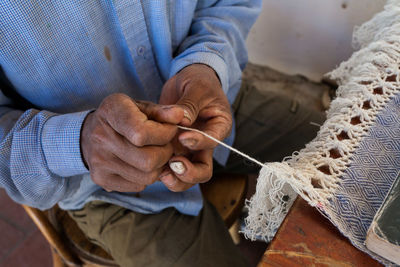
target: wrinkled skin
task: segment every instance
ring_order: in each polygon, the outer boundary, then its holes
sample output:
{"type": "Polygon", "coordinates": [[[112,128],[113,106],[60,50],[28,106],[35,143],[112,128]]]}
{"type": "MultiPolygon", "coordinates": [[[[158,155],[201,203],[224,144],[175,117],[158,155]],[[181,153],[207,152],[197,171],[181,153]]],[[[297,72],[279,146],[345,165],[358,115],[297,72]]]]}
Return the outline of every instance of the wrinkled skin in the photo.
{"type": "MultiPolygon", "coordinates": [[[[196,128],[203,131],[219,140],[222,140],[229,135],[232,125],[232,117],[229,103],[223,91],[218,77],[213,69],[203,64],[193,64],[183,69],[165,83],[160,100],[160,104],[176,105],[183,108],[185,112],[184,118],[180,121],[180,125],[196,128]]],[[[184,152],[178,145],[174,145],[175,149],[174,156],[168,161],[171,163],[181,162],[183,165],[183,173],[174,172],[169,169],[165,170],[162,175],[161,180],[171,191],[183,191],[198,183],[202,183],[208,181],[212,175],[212,153],[217,143],[196,132],[190,131],[179,132],[177,139],[179,143],[185,147],[188,151],[184,152]]]]}
{"type": "Polygon", "coordinates": [[[108,191],[133,192],[143,191],[146,186],[157,181],[162,170],[173,154],[173,148],[171,142],[177,132],[176,124],[183,119],[183,111],[178,107],[162,106],[146,102],[136,102],[124,94],[114,94],[105,98],[97,110],[87,116],[83,125],[81,137],[81,149],[84,160],[90,171],[92,181],[108,191]]]}
{"type": "Polygon", "coordinates": [[[138,192],[144,190],[146,186],[160,180],[172,191],[183,191],[198,183],[207,182],[212,176],[212,156],[213,150],[217,144],[213,141],[196,132],[188,131],[178,131],[177,125],[182,125],[199,129],[220,140],[229,135],[232,125],[232,120],[229,103],[221,87],[221,83],[213,69],[205,65],[199,64],[193,64],[183,69],[165,83],[160,99],[160,104],[139,101],[135,101],[123,94],[114,94],[105,98],[97,110],[87,116],[82,127],[81,140],[81,149],[84,162],[88,166],[93,182],[108,191],[129,192],[138,192]],[[176,165],[180,167],[179,171],[173,171],[170,167],[176,165]]]}

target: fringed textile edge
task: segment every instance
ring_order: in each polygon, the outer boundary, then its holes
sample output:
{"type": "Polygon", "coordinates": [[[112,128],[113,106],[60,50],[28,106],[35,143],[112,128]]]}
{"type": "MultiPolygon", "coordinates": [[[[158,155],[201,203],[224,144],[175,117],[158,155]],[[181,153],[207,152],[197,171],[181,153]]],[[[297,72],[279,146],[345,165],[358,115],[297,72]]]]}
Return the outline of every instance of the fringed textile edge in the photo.
{"type": "Polygon", "coordinates": [[[329,216],[330,210],[330,199],[340,185],[340,178],[347,167],[351,162],[351,155],[367,132],[370,126],[374,124],[376,116],[384,107],[389,100],[400,90],[399,76],[400,56],[400,1],[389,0],[383,11],[357,29],[354,34],[353,42],[362,49],[354,53],[348,61],[344,62],[335,70],[329,73],[330,78],[336,80],[340,86],[337,92],[337,98],[332,102],[327,114],[327,120],[321,127],[316,138],[303,149],[287,158],[281,163],[268,163],[261,169],[257,184],[256,192],[250,200],[246,202],[246,206],[249,210],[249,214],[246,220],[245,236],[253,240],[261,238],[268,242],[273,236],[286,215],[295,198],[297,193],[311,205],[316,207],[329,216]]]}

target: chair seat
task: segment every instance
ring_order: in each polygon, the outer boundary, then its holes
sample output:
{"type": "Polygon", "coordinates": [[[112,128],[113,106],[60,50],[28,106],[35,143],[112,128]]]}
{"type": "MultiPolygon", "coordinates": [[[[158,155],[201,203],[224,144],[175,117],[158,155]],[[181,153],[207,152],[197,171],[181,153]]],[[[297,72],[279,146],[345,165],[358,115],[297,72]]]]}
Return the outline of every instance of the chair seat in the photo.
{"type": "Polygon", "coordinates": [[[243,206],[247,190],[248,182],[247,175],[241,175],[223,174],[212,179],[208,182],[200,185],[203,196],[206,199],[216,208],[218,212],[221,216],[224,221],[227,228],[231,227],[240,214],[243,206]]]}
{"type": "Polygon", "coordinates": [[[67,241],[67,245],[73,252],[80,259],[88,266],[118,266],[114,261],[112,257],[101,247],[89,241],[85,235],[75,222],[69,215],[66,211],[59,208],[56,206],[49,211],[49,217],[50,221],[61,235],[63,240],[67,241]]]}
{"type": "MultiPolygon", "coordinates": [[[[205,199],[215,206],[228,228],[231,226],[239,215],[242,209],[247,189],[247,176],[243,175],[221,175],[204,184],[201,184],[201,190],[205,199]]],[[[66,240],[68,247],[88,266],[118,266],[113,260],[111,256],[99,246],[89,241],[81,230],[67,212],[56,206],[49,211],[49,219],[56,229],[61,235],[63,240],[66,240]]]]}

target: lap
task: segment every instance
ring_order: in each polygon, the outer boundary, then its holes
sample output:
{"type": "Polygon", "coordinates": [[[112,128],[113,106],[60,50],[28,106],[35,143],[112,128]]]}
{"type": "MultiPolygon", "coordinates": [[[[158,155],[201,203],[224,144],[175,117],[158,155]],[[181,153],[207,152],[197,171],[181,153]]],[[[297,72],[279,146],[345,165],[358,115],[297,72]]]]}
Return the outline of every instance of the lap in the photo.
{"type": "MultiPolygon", "coordinates": [[[[239,93],[233,106],[234,115],[236,124],[236,135],[233,147],[262,162],[279,161],[302,148],[316,136],[319,126],[325,121],[325,113],[322,109],[321,101],[323,93],[329,89],[326,85],[312,82],[302,77],[279,74],[279,78],[275,75],[256,76],[249,79],[244,79],[239,93]]],[[[225,167],[216,166],[216,172],[247,173],[253,173],[258,172],[259,166],[232,152],[225,167]]]]}
{"type": "Polygon", "coordinates": [[[195,217],[182,214],[172,208],[167,209],[157,214],[146,215],[130,211],[118,206],[97,201],[86,204],[85,209],[69,212],[71,216],[90,239],[97,243],[107,250],[121,266],[247,266],[238,249],[233,243],[222,220],[213,206],[206,202],[200,215],[195,217]]]}

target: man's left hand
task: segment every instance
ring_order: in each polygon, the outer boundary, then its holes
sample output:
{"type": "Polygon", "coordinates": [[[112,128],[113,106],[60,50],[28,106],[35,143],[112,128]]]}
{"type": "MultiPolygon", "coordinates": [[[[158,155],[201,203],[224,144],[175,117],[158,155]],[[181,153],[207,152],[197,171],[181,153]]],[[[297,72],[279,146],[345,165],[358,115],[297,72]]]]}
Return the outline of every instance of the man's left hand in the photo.
{"type": "MultiPolygon", "coordinates": [[[[196,128],[220,140],[222,140],[228,136],[231,130],[232,124],[232,117],[229,103],[222,89],[221,84],[216,73],[211,67],[201,64],[193,64],[183,69],[178,73],[167,81],[163,88],[159,103],[162,104],[175,104],[181,106],[184,110],[185,115],[180,125],[196,128]]],[[[212,158],[213,150],[218,144],[199,133],[192,131],[186,131],[179,134],[177,142],[189,151],[189,153],[178,153],[170,159],[170,166],[175,167],[173,172],[169,169],[165,170],[159,178],[171,191],[183,191],[198,183],[202,183],[208,181],[212,175],[212,168],[213,162],[212,158]]]]}

